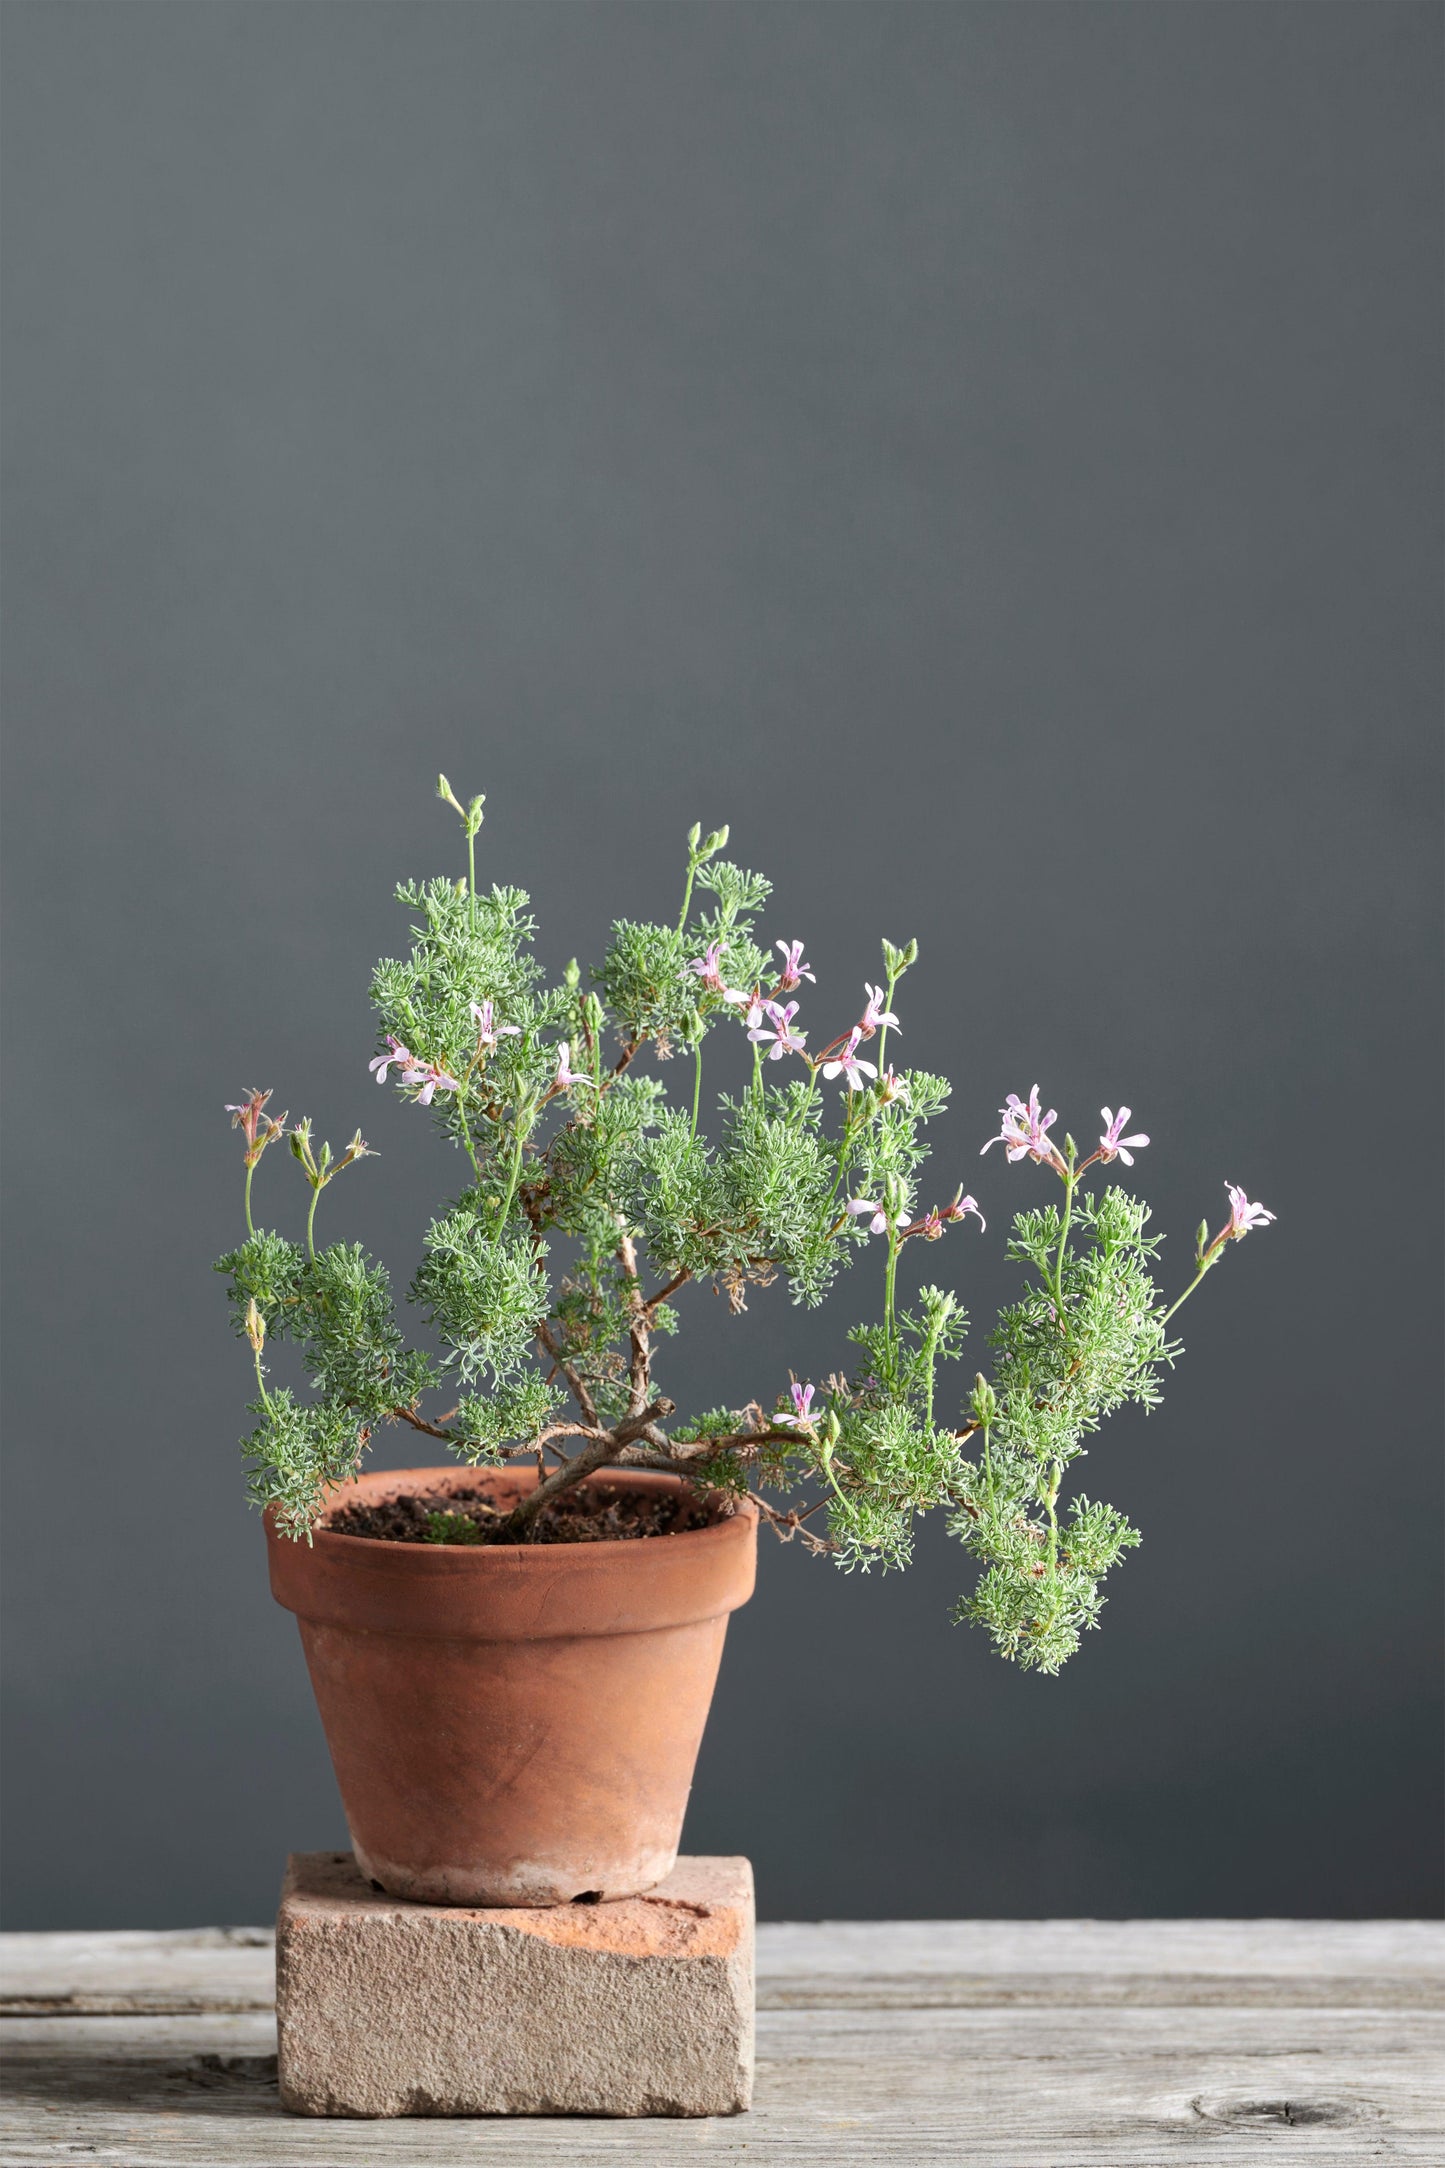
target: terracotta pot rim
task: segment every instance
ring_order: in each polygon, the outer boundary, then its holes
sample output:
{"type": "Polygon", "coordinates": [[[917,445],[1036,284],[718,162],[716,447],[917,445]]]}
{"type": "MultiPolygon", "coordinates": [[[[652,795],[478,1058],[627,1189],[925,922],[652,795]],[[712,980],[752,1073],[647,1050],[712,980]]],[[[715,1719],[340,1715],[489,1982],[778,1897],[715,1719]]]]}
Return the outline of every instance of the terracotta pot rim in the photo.
{"type": "MultiPolygon", "coordinates": [[[[410,1554],[409,1562],[415,1569],[454,1570],[484,1571],[504,1560],[507,1573],[556,1570],[562,1556],[581,1564],[588,1555],[597,1560],[663,1543],[669,1548],[713,1544],[739,1520],[759,1518],[755,1502],[713,1490],[701,1493],[705,1499],[723,1501],[730,1508],[705,1526],[645,1538],[599,1537],[576,1543],[542,1543],[530,1545],[415,1544],[348,1534],[321,1524],[314,1530],[313,1545],[337,1557],[410,1554]]],[[[386,1485],[391,1495],[424,1487],[443,1489],[463,1481],[469,1484],[499,1479],[522,1490],[536,1487],[536,1468],[478,1466],[450,1463],[439,1466],[369,1471],[336,1489],[330,1510],[374,1486],[386,1485]]],[[[684,1478],[668,1471],[620,1467],[601,1469],[581,1480],[585,1484],[606,1484],[639,1490],[681,1490],[684,1478]]],[[[263,1515],[269,1533],[276,1532],[272,1508],[263,1515]]]]}
{"type": "MultiPolygon", "coordinates": [[[[272,1593],[283,1606],[315,1624],[428,1638],[499,1641],[627,1634],[714,1617],[737,1607],[752,1592],[758,1509],[745,1499],[736,1510],[706,1527],[661,1539],[607,1539],[568,1543],[474,1545],[411,1543],[318,1531],[311,1546],[283,1536],[268,1513],[265,1528],[272,1593]]],[[[444,1491],[470,1479],[473,1471],[453,1464],[443,1468],[373,1471],[336,1490],[337,1500],[349,1491],[364,1498],[418,1487],[444,1491]]],[[[660,1471],[618,1470],[615,1478],[631,1488],[650,1490],[680,1481],[660,1471]]],[[[534,1469],[477,1472],[510,1476],[514,1489],[536,1483],[534,1469]]]]}

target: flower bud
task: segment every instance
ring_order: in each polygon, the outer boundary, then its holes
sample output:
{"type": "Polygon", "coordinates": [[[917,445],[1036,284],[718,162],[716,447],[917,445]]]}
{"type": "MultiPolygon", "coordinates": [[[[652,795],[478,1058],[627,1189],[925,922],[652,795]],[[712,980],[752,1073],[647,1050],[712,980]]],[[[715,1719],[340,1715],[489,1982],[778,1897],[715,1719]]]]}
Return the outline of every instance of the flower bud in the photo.
{"type": "Polygon", "coordinates": [[[688,833],[687,840],[690,852],[696,854],[701,838],[701,829],[700,822],[695,822],[688,833]]]}
{"type": "Polygon", "coordinates": [[[581,976],[579,963],[575,957],[569,961],[564,974],[564,982],[569,992],[576,993],[580,985],[581,976]]]}
{"type": "Polygon", "coordinates": [[[449,805],[461,815],[463,809],[454,794],[445,774],[438,774],[437,795],[441,800],[449,805]]]}
{"type": "Polygon", "coordinates": [[[246,1316],[246,1331],[248,1340],[254,1352],[259,1355],[264,1344],[266,1335],[264,1319],[254,1296],[250,1300],[246,1316]]]}
{"type": "Polygon", "coordinates": [[[1196,1236],[1196,1255],[1198,1260],[1202,1261],[1209,1238],[1209,1225],[1206,1218],[1199,1223],[1196,1236]]]}

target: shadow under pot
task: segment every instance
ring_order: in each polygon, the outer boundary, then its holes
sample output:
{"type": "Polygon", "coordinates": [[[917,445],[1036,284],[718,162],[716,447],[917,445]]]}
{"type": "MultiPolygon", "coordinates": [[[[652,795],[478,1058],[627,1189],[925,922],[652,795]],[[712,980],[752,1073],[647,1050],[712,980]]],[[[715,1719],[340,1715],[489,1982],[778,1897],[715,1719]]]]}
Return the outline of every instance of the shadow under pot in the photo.
{"type": "MultiPolygon", "coordinates": [[[[690,1785],[720,1662],[728,1615],[753,1593],[756,1559],[757,1509],[716,1500],[720,1517],[705,1527],[642,1538],[512,1545],[411,1543],[342,1534],[322,1525],[310,1546],[285,1538],[265,1516],[272,1595],[295,1613],[357,1860],[363,1872],[393,1897],[458,1906],[533,1906],[637,1895],[657,1885],[674,1866],[690,1785]]],[[[334,1490],[327,1510],[484,1487],[503,1506],[536,1484],[536,1470],[480,1470],[455,1466],[370,1473],[334,1490]]],[[[589,1481],[616,1494],[681,1489],[680,1479],[662,1473],[610,1471],[589,1481]]]]}

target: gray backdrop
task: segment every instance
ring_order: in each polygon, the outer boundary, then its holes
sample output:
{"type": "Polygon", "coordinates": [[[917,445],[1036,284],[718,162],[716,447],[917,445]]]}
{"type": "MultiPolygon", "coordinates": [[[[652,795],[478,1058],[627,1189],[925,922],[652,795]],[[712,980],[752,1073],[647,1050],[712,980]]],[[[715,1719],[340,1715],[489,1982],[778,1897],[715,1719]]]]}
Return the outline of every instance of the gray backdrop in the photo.
{"type": "MultiPolygon", "coordinates": [[[[1085,1471],[1146,1533],[1111,1585],[1104,1629],[1057,1682],[1018,1675],[947,1618],[965,1562],[932,1531],[909,1577],[855,1579],[766,1543],[758,1598],[735,1622],[686,1841],[754,1856],[766,1914],[1422,1914],[1439,1898],[1436,877],[1439,13],[1432,5],[199,5],[73,1],[6,10],[9,843],[9,1924],[54,1927],[263,1919],[285,1850],[345,1841],[292,1621],[271,1605],[236,1448],[249,1383],[208,1263],[240,1230],[239,1158],[220,1105],[252,1083],[381,1149],[322,1209],[409,1277],[421,1223],[457,1176],[424,1119],[371,1085],[367,970],[403,933],[392,882],[460,863],[434,773],[490,795],[482,869],[534,891],[549,963],[598,955],[606,920],[672,909],[685,827],[729,819],[739,855],[777,878],[770,934],[807,937],[828,1030],[851,1014],[884,932],[924,947],[903,999],[907,1056],[957,1078],[937,1187],[974,1186],[992,1223],[928,1252],[982,1321],[1013,1285],[1001,1233],[1045,1177],[977,1154],[1004,1093],[1039,1081],[1079,1135],[1122,1097],[1156,1140],[1139,1165],[1177,1255],[1231,1178],[1276,1210],[1185,1313],[1189,1354],[1155,1420],[1115,1422],[1085,1471]]],[[[795,1317],[775,1291],[739,1323],[696,1290],[665,1382],[694,1407],[830,1369],[874,1290],[846,1283],[825,1312],[795,1317]]],[[[273,1159],[259,1179],[267,1213],[296,1221],[297,1185],[273,1159]]]]}

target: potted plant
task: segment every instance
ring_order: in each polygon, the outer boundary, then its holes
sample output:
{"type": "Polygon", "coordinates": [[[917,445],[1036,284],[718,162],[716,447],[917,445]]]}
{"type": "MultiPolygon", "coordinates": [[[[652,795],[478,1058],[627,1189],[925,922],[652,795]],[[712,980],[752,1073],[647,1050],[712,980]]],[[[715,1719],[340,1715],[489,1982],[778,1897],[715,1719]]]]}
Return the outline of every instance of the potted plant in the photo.
{"type": "Polygon", "coordinates": [[[1015,1216],[1009,1250],[1026,1283],[992,1331],[993,1366],[945,1413],[939,1369],[960,1357],[967,1323],[954,1293],[931,1283],[901,1297],[901,1253],[983,1216],[972,1194],[937,1198],[924,1187],[925,1129],[945,1107],[946,1079],[895,1065],[897,988],[918,952],[883,942],[883,974],[848,1027],[820,1046],[799,1007],[815,979],[800,942],[758,938],[769,882],[721,857],[728,831],[689,834],[679,912],[666,923],[618,922],[592,985],[572,963],[559,986],[542,983],[526,894],[475,880],[482,798],[463,806],[440,779],[467,839],[467,876],[402,884],[414,946],[375,968],[376,1080],[429,1112],[463,1161],[460,1193],[429,1224],[408,1298],[433,1330],[436,1353],[407,1344],[384,1267],[354,1243],[317,1243],[321,1193],[370,1151],[359,1131],[339,1153],[254,1090],[230,1111],[244,1138],[246,1240],[218,1262],[255,1367],[250,1494],[264,1510],[274,1594],[298,1619],[359,1862],[382,1888],[402,1896],[453,1903],[537,1904],[638,1893],[670,1870],[729,1613],[751,1593],[758,1521],[847,1567],[906,1564],[916,1516],[936,1509],[983,1571],[957,1615],[982,1625],[1006,1659],[1055,1673],[1099,1617],[1102,1578],[1139,1535],[1117,1510],[1064,1487],[1102,1419],[1128,1401],[1151,1408],[1180,1347],[1169,1331],[1179,1306],[1237,1240],[1274,1217],[1232,1185],[1222,1228],[1199,1227],[1190,1281],[1171,1301],[1157,1288],[1148,1207],[1103,1175],[1149,1142],[1106,1106],[1093,1150],[1054,1136],[1055,1111],[1010,1095],[993,1143],[1061,1185],[1015,1216]],[[881,1274],[882,1314],[852,1330],[852,1368],[681,1421],[659,1382],[658,1347],[676,1331],[688,1283],[709,1282],[742,1311],[748,1289],[780,1278],[809,1306],[856,1260],[881,1274]],[[252,1176],[265,1151],[283,1139],[311,1191],[302,1241],[253,1223],[252,1176]],[[447,1448],[449,1464],[364,1475],[362,1458],[382,1424],[400,1424],[447,1448]],[[704,1058],[713,1031],[742,1033],[752,1066],[705,1127],[704,1058]],[[266,1353],[279,1342],[298,1349],[311,1393],[267,1383],[266,1353]],[[676,1101],[645,1053],[684,1079],[676,1101]]]}

